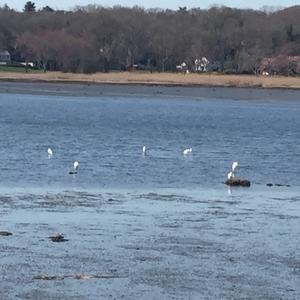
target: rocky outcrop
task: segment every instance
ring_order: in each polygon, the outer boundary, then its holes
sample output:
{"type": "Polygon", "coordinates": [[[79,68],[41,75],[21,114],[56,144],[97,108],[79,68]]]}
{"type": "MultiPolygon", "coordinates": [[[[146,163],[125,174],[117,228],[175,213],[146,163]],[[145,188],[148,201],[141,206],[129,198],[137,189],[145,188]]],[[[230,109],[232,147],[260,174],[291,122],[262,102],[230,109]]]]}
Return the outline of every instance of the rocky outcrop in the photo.
{"type": "Polygon", "coordinates": [[[251,184],[249,180],[236,178],[230,178],[232,179],[227,179],[225,183],[230,186],[235,186],[250,187],[251,184]]]}
{"type": "Polygon", "coordinates": [[[69,240],[65,239],[63,234],[58,234],[54,236],[50,236],[49,239],[53,242],[65,242],[69,240]]]}
{"type": "Polygon", "coordinates": [[[11,232],[5,231],[0,231],[0,236],[10,236],[13,234],[11,232]]]}

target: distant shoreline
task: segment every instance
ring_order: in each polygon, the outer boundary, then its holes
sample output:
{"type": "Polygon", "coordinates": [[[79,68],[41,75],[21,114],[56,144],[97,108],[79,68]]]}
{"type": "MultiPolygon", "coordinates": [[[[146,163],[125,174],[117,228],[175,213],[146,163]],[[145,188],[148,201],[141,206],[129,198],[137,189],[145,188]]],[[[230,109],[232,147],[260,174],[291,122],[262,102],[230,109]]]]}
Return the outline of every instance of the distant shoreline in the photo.
{"type": "Polygon", "coordinates": [[[245,75],[241,76],[234,75],[198,74],[192,74],[152,73],[127,72],[121,73],[100,73],[87,75],[83,74],[75,74],[55,72],[39,73],[8,73],[0,72],[0,93],[55,96],[78,97],[136,97],[169,98],[173,99],[182,98],[189,98],[197,100],[212,99],[251,100],[285,100],[300,101],[300,78],[252,76],[245,75]]]}
{"type": "Polygon", "coordinates": [[[57,97],[55,96],[76,97],[93,97],[97,98],[110,97],[127,97],[142,98],[146,97],[155,98],[167,98],[172,99],[185,98],[197,100],[203,100],[207,99],[216,100],[220,99],[241,100],[287,100],[300,101],[300,90],[290,89],[272,89],[252,88],[210,87],[174,86],[133,85],[107,84],[73,84],[69,83],[17,82],[6,82],[2,81],[0,84],[0,93],[8,94],[43,95],[57,97]]]}
{"type": "Polygon", "coordinates": [[[27,82],[60,83],[85,84],[106,84],[129,85],[170,86],[210,87],[236,87],[278,89],[300,89],[300,77],[266,76],[244,75],[228,75],[212,73],[202,74],[197,74],[191,73],[186,75],[179,73],[163,73],[129,72],[113,72],[107,73],[81,74],[56,72],[36,73],[24,73],[0,72],[0,81],[27,82]]]}

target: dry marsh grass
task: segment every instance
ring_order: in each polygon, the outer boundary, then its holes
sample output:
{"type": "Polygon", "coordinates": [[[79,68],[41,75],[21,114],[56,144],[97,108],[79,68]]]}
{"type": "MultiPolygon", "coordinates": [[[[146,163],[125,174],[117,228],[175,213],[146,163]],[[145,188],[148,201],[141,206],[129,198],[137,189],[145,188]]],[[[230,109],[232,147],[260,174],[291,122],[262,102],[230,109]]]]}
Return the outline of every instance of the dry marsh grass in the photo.
{"type": "Polygon", "coordinates": [[[300,89],[300,77],[266,76],[244,75],[203,74],[186,74],[186,75],[178,73],[157,73],[133,72],[116,72],[106,73],[84,74],[65,73],[59,72],[33,73],[24,73],[0,72],[0,80],[33,81],[60,82],[96,83],[125,84],[173,85],[183,85],[187,86],[191,85],[208,86],[258,87],[269,88],[287,88],[300,89]]]}

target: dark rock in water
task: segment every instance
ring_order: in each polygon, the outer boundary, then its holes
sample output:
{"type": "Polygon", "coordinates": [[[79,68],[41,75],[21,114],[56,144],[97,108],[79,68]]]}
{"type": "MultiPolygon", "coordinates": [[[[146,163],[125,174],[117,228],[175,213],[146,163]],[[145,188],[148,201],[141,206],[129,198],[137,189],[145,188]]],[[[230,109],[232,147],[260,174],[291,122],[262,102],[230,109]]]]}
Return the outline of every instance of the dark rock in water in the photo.
{"type": "Polygon", "coordinates": [[[265,185],[269,187],[275,186],[278,187],[290,187],[290,185],[288,184],[277,184],[279,183],[275,184],[269,183],[265,185]]]}
{"type": "Polygon", "coordinates": [[[67,239],[65,239],[63,234],[59,234],[55,236],[50,236],[49,239],[53,242],[65,242],[69,240],[67,239]]]}
{"type": "Polygon", "coordinates": [[[225,183],[230,186],[235,186],[250,187],[251,184],[249,180],[234,178],[232,179],[227,179],[225,183]]]}
{"type": "Polygon", "coordinates": [[[56,276],[42,275],[37,275],[32,278],[35,280],[63,280],[64,278],[64,276],[58,276],[54,275],[56,276]]]}
{"type": "Polygon", "coordinates": [[[0,236],[9,236],[14,235],[10,232],[6,231],[0,231],[0,236]]]}
{"type": "Polygon", "coordinates": [[[73,278],[78,280],[82,280],[97,279],[105,279],[118,278],[117,276],[111,275],[91,275],[81,274],[77,274],[79,275],[74,275],[74,277],[73,278]]]}
{"type": "Polygon", "coordinates": [[[79,280],[99,279],[107,279],[120,278],[119,276],[107,274],[101,275],[90,275],[81,274],[77,275],[39,275],[33,276],[33,279],[36,280],[63,280],[67,278],[71,278],[79,280]]]}
{"type": "Polygon", "coordinates": [[[77,174],[79,172],[74,171],[70,171],[69,174],[77,174]]]}

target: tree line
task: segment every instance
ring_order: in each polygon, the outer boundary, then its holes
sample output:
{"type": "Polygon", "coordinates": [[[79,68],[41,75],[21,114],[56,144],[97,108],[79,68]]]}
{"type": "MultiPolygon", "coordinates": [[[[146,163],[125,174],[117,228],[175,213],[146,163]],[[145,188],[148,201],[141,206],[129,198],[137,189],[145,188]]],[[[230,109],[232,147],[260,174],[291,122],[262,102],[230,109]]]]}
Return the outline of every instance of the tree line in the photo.
{"type": "Polygon", "coordinates": [[[230,73],[256,73],[269,62],[276,72],[284,74],[293,74],[300,73],[300,63],[290,63],[300,55],[300,5],[271,12],[266,11],[223,7],[212,7],[208,9],[195,8],[188,10],[182,6],[178,10],[146,9],[138,7],[129,8],[117,6],[110,8],[93,5],[78,7],[71,11],[56,11],[49,6],[37,11],[34,3],[29,1],[25,4],[23,12],[14,11],[6,5],[0,8],[0,50],[8,50],[14,61],[33,62],[46,70],[54,70],[89,73],[98,71],[127,70],[134,68],[152,71],[176,71],[176,66],[184,61],[191,71],[196,59],[206,57],[210,63],[211,69],[230,73]],[[278,67],[277,60],[283,65],[278,67]]]}

